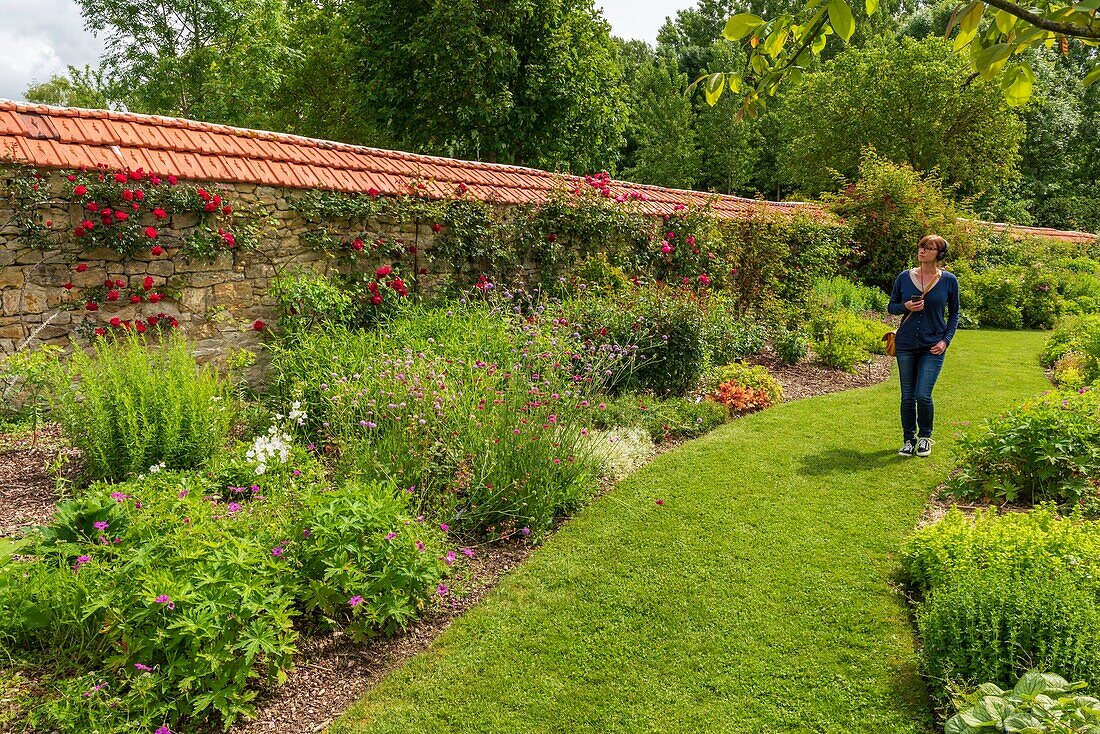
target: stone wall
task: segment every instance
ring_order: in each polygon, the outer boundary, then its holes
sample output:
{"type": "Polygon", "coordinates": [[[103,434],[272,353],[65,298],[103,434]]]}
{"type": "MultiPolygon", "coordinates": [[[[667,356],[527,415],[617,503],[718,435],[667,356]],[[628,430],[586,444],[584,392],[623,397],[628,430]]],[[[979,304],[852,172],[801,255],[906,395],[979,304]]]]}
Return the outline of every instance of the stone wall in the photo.
{"type": "MultiPolygon", "coordinates": [[[[261,336],[251,327],[256,320],[271,322],[275,317],[274,301],[267,295],[271,281],[279,272],[304,267],[325,273],[337,267],[335,259],[303,242],[302,235],[312,228],[291,205],[304,191],[243,184],[208,184],[207,189],[218,192],[241,215],[261,225],[255,248],[221,253],[214,262],[189,261],[176,254],[173,242],[198,223],[198,214],[180,214],[158,224],[167,253],[157,258],[146,252],[125,258],[110,249],[84,250],[67,235],[62,249],[40,251],[21,242],[11,221],[14,213],[11,202],[0,198],[0,355],[29,345],[70,343],[70,334],[107,324],[113,316],[123,319],[142,318],[162,312],[179,320],[180,328],[194,343],[199,357],[208,358],[232,347],[255,348],[261,336]],[[150,275],[165,296],[161,303],[107,303],[95,312],[86,311],[80,291],[103,283],[105,277],[135,283],[150,275]],[[89,265],[85,272],[74,272],[77,262],[89,265]]],[[[378,221],[375,234],[411,242],[415,236],[420,253],[430,254],[434,238],[430,226],[378,221]]],[[[41,219],[58,232],[71,233],[83,216],[79,205],[41,211],[41,219]]],[[[418,284],[428,290],[445,273],[433,273],[418,284]]],[[[56,173],[44,184],[61,190],[66,184],[56,173]]],[[[372,264],[368,257],[361,266],[374,268],[382,260],[372,264]]],[[[339,224],[329,232],[339,234],[339,224]]]]}

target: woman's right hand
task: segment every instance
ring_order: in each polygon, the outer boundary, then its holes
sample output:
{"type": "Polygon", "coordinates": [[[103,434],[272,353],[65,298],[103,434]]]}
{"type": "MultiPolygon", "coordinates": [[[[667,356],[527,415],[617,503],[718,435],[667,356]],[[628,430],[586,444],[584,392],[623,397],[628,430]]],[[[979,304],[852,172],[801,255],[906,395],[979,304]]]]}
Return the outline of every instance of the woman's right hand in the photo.
{"type": "Polygon", "coordinates": [[[922,311],[924,308],[924,303],[923,299],[919,300],[911,300],[906,302],[905,306],[909,311],[916,312],[922,311]]]}

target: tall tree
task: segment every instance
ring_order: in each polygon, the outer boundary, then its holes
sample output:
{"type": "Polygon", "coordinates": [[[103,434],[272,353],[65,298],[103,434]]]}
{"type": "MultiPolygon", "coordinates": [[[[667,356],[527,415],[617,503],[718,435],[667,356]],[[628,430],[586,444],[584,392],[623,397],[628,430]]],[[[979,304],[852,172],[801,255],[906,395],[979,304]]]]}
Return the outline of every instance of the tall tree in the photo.
{"type": "Polygon", "coordinates": [[[923,40],[884,38],[863,47],[846,50],[788,94],[783,117],[791,140],[780,161],[788,177],[811,195],[835,188],[835,172],[849,178],[857,174],[862,148],[872,147],[882,156],[926,173],[938,168],[945,181],[965,196],[999,190],[1015,178],[1023,128],[994,84],[970,77],[966,60],[952,53],[947,43],[934,37],[923,40]]]}
{"type": "Polygon", "coordinates": [[[270,120],[268,102],[273,99],[295,52],[287,45],[288,29],[285,0],[78,0],[87,28],[106,39],[104,67],[115,83],[115,91],[130,109],[140,112],[181,115],[205,120],[249,126],[265,126],[270,120]]]}
{"type": "MultiPolygon", "coordinates": [[[[763,139],[758,119],[740,123],[735,117],[738,107],[731,97],[722,98],[713,110],[707,108],[701,94],[694,95],[696,109],[694,125],[701,154],[700,164],[695,183],[696,188],[727,194],[753,194],[754,190],[752,179],[762,152],[763,139]]],[[[712,44],[710,56],[718,64],[732,63],[733,51],[729,42],[722,40],[712,44]]]]}
{"type": "Polygon", "coordinates": [[[604,168],[613,162],[621,140],[624,112],[614,48],[607,25],[588,0],[348,0],[355,89],[361,101],[360,112],[390,136],[419,151],[463,157],[583,171],[604,168]]]}
{"type": "Polygon", "coordinates": [[[687,77],[677,71],[675,59],[669,56],[661,56],[640,72],[631,94],[631,131],[638,144],[633,161],[623,175],[634,181],[679,188],[691,188],[698,174],[700,155],[693,128],[694,114],[690,100],[685,95],[687,77]]]}
{"type": "Polygon", "coordinates": [[[31,85],[25,92],[26,99],[31,102],[50,105],[94,109],[105,109],[119,107],[111,81],[103,69],[94,69],[88,64],[82,69],[70,65],[64,73],[55,75],[45,82],[31,85]]]}

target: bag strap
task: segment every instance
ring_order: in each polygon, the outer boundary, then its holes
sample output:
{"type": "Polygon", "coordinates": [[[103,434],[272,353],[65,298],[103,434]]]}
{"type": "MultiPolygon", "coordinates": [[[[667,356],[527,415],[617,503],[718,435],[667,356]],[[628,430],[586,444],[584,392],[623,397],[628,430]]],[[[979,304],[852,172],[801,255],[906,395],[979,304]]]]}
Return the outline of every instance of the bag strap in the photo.
{"type": "MultiPolygon", "coordinates": [[[[936,276],[932,280],[921,292],[922,297],[926,296],[931,289],[934,288],[940,278],[942,271],[938,271],[936,276]]],[[[906,320],[913,312],[907,311],[899,324],[899,329],[906,320]]]]}

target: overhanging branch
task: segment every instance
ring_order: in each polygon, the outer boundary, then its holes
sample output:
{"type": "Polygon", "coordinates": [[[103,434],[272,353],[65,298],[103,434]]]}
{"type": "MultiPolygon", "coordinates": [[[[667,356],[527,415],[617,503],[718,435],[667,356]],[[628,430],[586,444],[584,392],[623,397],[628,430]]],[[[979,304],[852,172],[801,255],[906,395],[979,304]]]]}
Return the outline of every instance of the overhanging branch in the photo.
{"type": "Polygon", "coordinates": [[[1023,7],[1007,0],[983,0],[989,5],[1004,11],[1016,17],[1024,20],[1038,28],[1071,37],[1094,39],[1100,39],[1100,28],[1094,29],[1089,27],[1049,20],[1023,7]]]}

